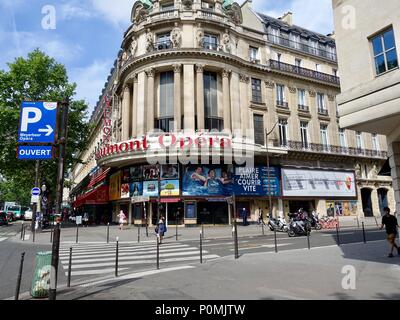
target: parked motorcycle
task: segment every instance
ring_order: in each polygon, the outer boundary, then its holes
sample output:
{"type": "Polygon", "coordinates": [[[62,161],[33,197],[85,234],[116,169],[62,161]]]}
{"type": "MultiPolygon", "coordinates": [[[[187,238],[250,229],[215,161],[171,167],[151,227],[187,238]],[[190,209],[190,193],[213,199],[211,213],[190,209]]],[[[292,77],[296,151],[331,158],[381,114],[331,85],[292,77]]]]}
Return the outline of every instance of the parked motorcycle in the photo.
{"type": "Polygon", "coordinates": [[[319,221],[318,217],[314,216],[311,216],[308,220],[309,224],[310,222],[311,228],[317,229],[315,230],[320,230],[322,229],[322,225],[319,221]]]}
{"type": "Polygon", "coordinates": [[[272,217],[269,221],[268,225],[271,231],[277,230],[275,231],[280,232],[288,232],[289,229],[287,223],[285,219],[281,218],[277,219],[273,218],[272,217]]]}
{"type": "Polygon", "coordinates": [[[289,237],[302,236],[309,235],[311,232],[311,225],[309,221],[302,215],[297,213],[298,214],[292,214],[288,216],[291,218],[288,228],[288,233],[289,237]]]}

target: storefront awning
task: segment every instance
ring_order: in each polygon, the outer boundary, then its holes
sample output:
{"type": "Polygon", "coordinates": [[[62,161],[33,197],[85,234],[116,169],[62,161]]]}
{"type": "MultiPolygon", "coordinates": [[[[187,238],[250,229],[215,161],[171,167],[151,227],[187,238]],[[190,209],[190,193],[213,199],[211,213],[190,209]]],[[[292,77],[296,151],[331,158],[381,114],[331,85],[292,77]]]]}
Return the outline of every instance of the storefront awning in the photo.
{"type": "Polygon", "coordinates": [[[102,185],[94,190],[82,196],[77,198],[77,199],[74,203],[74,207],[80,207],[86,205],[99,205],[108,204],[109,196],[109,189],[107,185],[102,185]]]}
{"type": "Polygon", "coordinates": [[[107,175],[111,169],[112,168],[108,168],[104,170],[103,169],[101,173],[94,176],[91,180],[88,186],[88,188],[91,188],[97,184],[103,181],[107,176],[107,175]]]}
{"type": "Polygon", "coordinates": [[[165,199],[161,199],[161,203],[178,203],[182,200],[179,198],[163,198],[165,199]]]}

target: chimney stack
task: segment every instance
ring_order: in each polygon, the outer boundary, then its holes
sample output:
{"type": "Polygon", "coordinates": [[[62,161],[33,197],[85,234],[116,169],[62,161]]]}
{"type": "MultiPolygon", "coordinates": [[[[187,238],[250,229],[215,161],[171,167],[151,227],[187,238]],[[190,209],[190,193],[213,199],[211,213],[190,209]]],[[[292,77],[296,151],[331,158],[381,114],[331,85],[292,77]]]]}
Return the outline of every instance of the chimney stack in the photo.
{"type": "Polygon", "coordinates": [[[284,22],[291,26],[293,25],[293,16],[292,12],[288,11],[290,12],[284,13],[284,14],[282,18],[280,19],[284,22]]]}

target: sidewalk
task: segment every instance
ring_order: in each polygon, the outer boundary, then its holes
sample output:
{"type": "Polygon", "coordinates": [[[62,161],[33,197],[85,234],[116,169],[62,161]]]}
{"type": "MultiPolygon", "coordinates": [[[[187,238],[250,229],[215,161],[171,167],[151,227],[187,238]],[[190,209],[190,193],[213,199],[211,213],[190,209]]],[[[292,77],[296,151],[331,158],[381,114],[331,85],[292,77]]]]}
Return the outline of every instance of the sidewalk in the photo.
{"type": "MultiPolygon", "coordinates": [[[[107,226],[94,226],[84,227],[80,226],[78,232],[78,239],[79,243],[102,242],[107,242],[107,226]]],[[[109,232],[109,242],[115,242],[118,236],[120,243],[129,242],[138,242],[138,232],[139,228],[136,226],[127,226],[121,231],[117,225],[110,225],[109,232]]],[[[203,230],[205,239],[230,239],[232,236],[232,226],[221,226],[205,225],[203,230]]],[[[198,240],[200,236],[201,226],[197,227],[188,227],[178,226],[178,237],[179,241],[185,241],[198,240]]],[[[252,237],[262,235],[262,227],[255,224],[244,227],[239,222],[238,227],[238,237],[252,237]]],[[[76,243],[77,228],[74,226],[61,227],[61,243],[76,243]]],[[[140,227],[140,242],[143,243],[155,241],[155,234],[154,227],[149,227],[147,236],[145,227],[140,227]]],[[[346,218],[340,219],[340,228],[343,229],[351,228],[355,229],[363,227],[361,219],[358,226],[356,218],[346,218]]],[[[40,244],[49,244],[51,237],[51,230],[45,230],[35,235],[35,243],[40,244]]],[[[372,229],[377,228],[374,217],[363,220],[366,229],[372,229]]],[[[176,227],[170,224],[165,238],[176,238],[176,227]]],[[[266,225],[263,230],[266,235],[273,234],[266,225]]],[[[32,242],[32,237],[26,242],[27,243],[32,242]]],[[[31,233],[27,229],[27,234],[31,233]]]]}
{"type": "Polygon", "coordinates": [[[177,270],[155,270],[149,273],[142,273],[106,280],[93,285],[89,284],[68,289],[64,288],[59,290],[57,299],[62,300],[78,299],[95,300],[220,300],[295,299],[339,300],[346,299],[400,299],[400,257],[386,258],[387,248],[385,241],[378,241],[367,244],[353,244],[340,247],[335,246],[308,250],[295,250],[276,253],[247,254],[242,256],[237,261],[232,258],[223,258],[203,265],[197,264],[192,268],[177,270]],[[356,290],[343,290],[342,283],[346,274],[342,273],[344,266],[353,266],[356,271],[356,290]]]}

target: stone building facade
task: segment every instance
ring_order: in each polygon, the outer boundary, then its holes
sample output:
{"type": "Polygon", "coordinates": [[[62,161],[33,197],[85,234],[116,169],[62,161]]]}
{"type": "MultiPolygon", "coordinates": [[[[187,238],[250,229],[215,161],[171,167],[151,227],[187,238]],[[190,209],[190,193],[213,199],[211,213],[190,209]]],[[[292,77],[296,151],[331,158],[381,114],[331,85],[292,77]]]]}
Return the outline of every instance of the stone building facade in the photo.
{"type": "MultiPolygon", "coordinates": [[[[154,222],[160,208],[173,221],[188,225],[199,223],[230,223],[233,216],[240,217],[240,209],[245,208],[253,221],[257,221],[259,210],[285,215],[302,207],[309,211],[316,210],[321,216],[335,213],[344,216],[380,216],[383,205],[393,206],[393,192],[390,177],[379,175],[387,156],[387,146],[385,136],[339,129],[336,97],[340,92],[340,82],[334,38],[295,26],[290,12],[277,19],[255,12],[249,0],[240,5],[231,1],[213,0],[155,1],[137,1],[132,8],[131,25],[125,33],[120,52],[91,119],[95,127],[89,149],[81,154],[86,163],[73,168],[72,177],[75,187],[72,193],[76,208],[91,206],[95,215],[100,210],[115,217],[121,209],[129,213],[130,222],[141,224],[146,218],[154,222]],[[267,193],[244,193],[234,199],[235,207],[225,200],[233,193],[207,195],[191,194],[185,191],[185,174],[192,173],[183,163],[178,164],[178,193],[166,198],[156,194],[138,198],[139,190],[119,193],[124,184],[148,186],[148,181],[135,181],[125,176],[125,172],[136,172],[138,167],[148,165],[148,160],[142,150],[126,150],[143,142],[155,128],[171,133],[191,129],[196,136],[209,130],[239,132],[244,138],[250,139],[256,165],[264,170],[266,166],[277,168],[277,192],[271,195],[272,209],[267,193]],[[355,187],[354,194],[344,196],[320,187],[319,193],[307,194],[305,190],[293,191],[294,176],[288,177],[293,170],[309,184],[314,179],[341,187],[345,178],[323,178],[328,176],[349,178],[355,187]],[[104,110],[108,101],[112,112],[108,115],[104,110]],[[108,144],[124,150],[106,149],[108,144]],[[108,143],[104,142],[105,132],[110,134],[108,143]],[[103,198],[97,195],[97,188],[101,188],[103,198]],[[110,193],[104,195],[107,185],[110,193]],[[285,193],[285,185],[290,192],[285,193]]],[[[218,168],[217,172],[223,176],[225,168],[218,168]]],[[[158,188],[153,178],[152,188],[158,188]]]]}

